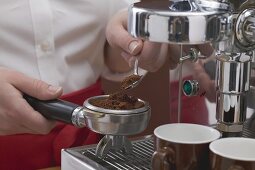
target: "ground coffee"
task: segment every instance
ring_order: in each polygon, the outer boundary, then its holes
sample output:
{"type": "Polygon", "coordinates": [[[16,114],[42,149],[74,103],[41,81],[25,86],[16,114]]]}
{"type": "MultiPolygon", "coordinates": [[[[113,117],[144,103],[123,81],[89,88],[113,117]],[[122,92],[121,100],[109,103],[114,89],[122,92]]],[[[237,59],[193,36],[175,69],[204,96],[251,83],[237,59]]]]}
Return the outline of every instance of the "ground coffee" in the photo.
{"type": "Polygon", "coordinates": [[[139,80],[141,77],[141,76],[133,74],[134,75],[131,75],[125,78],[121,83],[121,87],[122,89],[126,89],[135,82],[139,80]]]}
{"type": "Polygon", "coordinates": [[[120,110],[128,110],[140,108],[144,106],[144,103],[140,101],[136,98],[132,96],[129,96],[123,92],[119,92],[109,95],[109,97],[105,98],[100,98],[92,99],[88,102],[91,104],[95,106],[107,109],[120,110]]]}

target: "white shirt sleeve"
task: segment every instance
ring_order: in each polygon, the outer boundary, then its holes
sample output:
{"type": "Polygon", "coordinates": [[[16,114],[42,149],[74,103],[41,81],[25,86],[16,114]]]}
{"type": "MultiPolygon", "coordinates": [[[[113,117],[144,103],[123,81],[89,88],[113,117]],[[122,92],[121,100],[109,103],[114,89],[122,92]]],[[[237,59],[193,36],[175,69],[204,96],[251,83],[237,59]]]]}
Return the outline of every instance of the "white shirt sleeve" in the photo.
{"type": "Polygon", "coordinates": [[[106,41],[105,34],[105,27],[111,16],[121,9],[126,8],[131,1],[127,0],[72,0],[68,1],[60,0],[13,0],[9,1],[2,1],[0,8],[0,30],[1,34],[0,39],[0,67],[7,67],[23,73],[27,75],[46,82],[53,85],[58,85],[63,87],[65,93],[67,93],[87,87],[96,82],[101,75],[104,69],[104,46],[106,41]]]}

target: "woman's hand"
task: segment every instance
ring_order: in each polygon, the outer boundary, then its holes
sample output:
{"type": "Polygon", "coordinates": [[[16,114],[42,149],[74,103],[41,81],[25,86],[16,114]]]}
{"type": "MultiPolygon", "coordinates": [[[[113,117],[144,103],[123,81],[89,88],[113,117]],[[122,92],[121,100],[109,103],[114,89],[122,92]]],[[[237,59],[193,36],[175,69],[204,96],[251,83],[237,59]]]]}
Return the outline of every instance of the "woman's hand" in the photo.
{"type": "MultiPolygon", "coordinates": [[[[167,60],[169,63],[169,68],[174,69],[179,62],[180,54],[180,45],[176,44],[154,43],[156,42],[143,41],[140,39],[132,37],[127,31],[127,17],[128,15],[127,10],[122,10],[111,19],[107,26],[106,31],[106,37],[111,47],[120,51],[122,56],[125,60],[125,61],[129,63],[129,67],[133,65],[135,60],[135,56],[139,58],[139,66],[144,69],[153,72],[157,71],[164,63],[167,60]]],[[[191,47],[198,49],[202,55],[209,56],[213,53],[213,48],[208,44],[203,44],[199,45],[183,45],[183,49],[184,53],[189,51],[191,47]]],[[[116,60],[119,56],[114,59],[115,61],[107,62],[113,64],[116,60]]],[[[109,54],[108,54],[108,56],[114,56],[109,54]]],[[[121,62],[116,62],[119,63],[121,62]]]]}
{"type": "Polygon", "coordinates": [[[0,135],[7,135],[24,133],[39,134],[48,134],[55,125],[55,122],[48,120],[30,106],[23,97],[23,93],[25,93],[41,100],[45,100],[54,99],[58,97],[62,94],[62,87],[55,87],[47,84],[43,81],[31,78],[19,72],[12,70],[6,68],[0,67],[0,121],[0,135]]]}
{"type": "Polygon", "coordinates": [[[136,57],[140,58],[139,59],[139,67],[140,67],[146,70],[153,72],[157,71],[164,63],[167,57],[168,48],[168,44],[157,43],[145,41],[132,37],[127,31],[127,15],[128,15],[126,10],[122,10],[118,14],[114,16],[108,24],[106,30],[106,37],[111,47],[119,50],[120,51],[122,56],[127,63],[131,66],[134,64],[135,58],[136,57]]]}

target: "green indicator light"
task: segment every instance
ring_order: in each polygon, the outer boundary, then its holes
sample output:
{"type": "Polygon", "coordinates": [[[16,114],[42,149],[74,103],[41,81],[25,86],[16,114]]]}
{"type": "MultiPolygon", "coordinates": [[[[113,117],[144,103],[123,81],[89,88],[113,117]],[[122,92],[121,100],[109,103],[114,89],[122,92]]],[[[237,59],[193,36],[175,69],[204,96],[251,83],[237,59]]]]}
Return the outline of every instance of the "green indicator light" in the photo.
{"type": "Polygon", "coordinates": [[[192,85],[189,81],[185,81],[183,85],[183,91],[185,94],[186,95],[190,96],[192,92],[192,85]]]}

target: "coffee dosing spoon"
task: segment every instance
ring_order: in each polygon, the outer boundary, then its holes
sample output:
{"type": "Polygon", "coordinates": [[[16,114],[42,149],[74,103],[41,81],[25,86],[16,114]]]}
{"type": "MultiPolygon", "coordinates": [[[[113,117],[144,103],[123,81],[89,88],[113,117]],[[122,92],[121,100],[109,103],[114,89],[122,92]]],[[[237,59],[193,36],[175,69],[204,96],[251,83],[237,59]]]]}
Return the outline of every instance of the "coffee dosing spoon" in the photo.
{"type": "Polygon", "coordinates": [[[125,90],[131,89],[135,87],[140,83],[143,78],[143,76],[140,76],[138,73],[138,58],[136,58],[134,65],[134,73],[131,75],[125,78],[121,83],[121,88],[125,90]]]}

